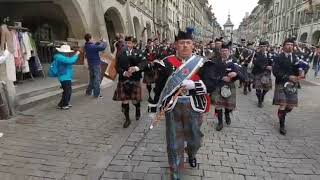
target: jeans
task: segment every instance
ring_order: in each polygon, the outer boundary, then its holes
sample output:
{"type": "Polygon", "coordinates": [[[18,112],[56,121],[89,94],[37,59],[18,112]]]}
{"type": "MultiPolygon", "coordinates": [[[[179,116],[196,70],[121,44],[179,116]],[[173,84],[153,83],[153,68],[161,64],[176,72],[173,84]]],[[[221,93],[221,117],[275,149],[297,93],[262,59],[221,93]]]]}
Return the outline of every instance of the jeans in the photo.
{"type": "Polygon", "coordinates": [[[315,68],[315,75],[313,76],[317,77],[320,70],[320,64],[317,64],[315,68]]]}
{"type": "Polygon", "coordinates": [[[89,66],[89,76],[90,76],[88,88],[87,87],[86,93],[87,95],[91,95],[93,90],[93,93],[94,97],[98,97],[100,95],[100,91],[101,75],[101,69],[100,65],[96,65],[92,66],[89,66]]]}
{"type": "Polygon", "coordinates": [[[61,100],[58,105],[59,107],[63,107],[68,106],[71,98],[72,90],[72,84],[71,80],[67,80],[65,81],[61,81],[61,86],[63,90],[62,96],[61,100]]]}

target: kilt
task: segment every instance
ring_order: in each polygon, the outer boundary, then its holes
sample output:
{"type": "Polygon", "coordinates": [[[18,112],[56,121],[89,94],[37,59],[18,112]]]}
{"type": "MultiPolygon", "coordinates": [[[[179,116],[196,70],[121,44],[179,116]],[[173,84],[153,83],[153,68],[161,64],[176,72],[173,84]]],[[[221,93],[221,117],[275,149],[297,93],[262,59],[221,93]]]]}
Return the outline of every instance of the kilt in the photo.
{"type": "Polygon", "coordinates": [[[126,92],[125,89],[125,82],[118,82],[117,87],[114,93],[113,100],[116,101],[125,101],[130,100],[141,101],[142,99],[142,90],[140,81],[130,81],[132,82],[132,86],[130,90],[130,92],[126,92]]]}
{"type": "Polygon", "coordinates": [[[143,83],[148,85],[151,84],[155,83],[156,76],[155,72],[151,71],[146,71],[144,72],[143,83]]]}
{"type": "Polygon", "coordinates": [[[217,109],[221,109],[226,108],[224,109],[234,110],[236,107],[236,88],[234,82],[230,83],[231,96],[227,98],[222,97],[221,94],[221,89],[218,89],[217,92],[218,92],[215,99],[215,108],[217,109]]]}
{"type": "Polygon", "coordinates": [[[246,66],[242,66],[240,69],[240,73],[244,76],[244,81],[247,82],[253,82],[254,76],[253,78],[253,74],[248,72],[248,68],[246,66]]]}
{"type": "Polygon", "coordinates": [[[184,166],[184,151],[186,150],[188,155],[195,157],[198,151],[201,146],[201,140],[203,135],[200,129],[203,119],[202,113],[197,112],[192,109],[191,101],[189,97],[182,97],[177,100],[175,107],[170,111],[166,112],[165,116],[166,122],[166,138],[167,146],[168,160],[171,170],[179,173],[184,166]],[[187,147],[184,149],[185,141],[187,142],[187,147]]]}
{"type": "Polygon", "coordinates": [[[298,105],[298,93],[294,94],[289,94],[285,93],[284,89],[284,85],[282,84],[276,84],[275,87],[275,89],[273,101],[273,105],[287,105],[295,107],[299,106],[298,105]]]}
{"type": "Polygon", "coordinates": [[[272,89],[272,83],[271,74],[268,74],[268,77],[270,81],[268,84],[262,84],[261,80],[264,75],[265,77],[265,74],[263,73],[259,74],[254,75],[253,88],[256,89],[268,90],[272,89]]]}

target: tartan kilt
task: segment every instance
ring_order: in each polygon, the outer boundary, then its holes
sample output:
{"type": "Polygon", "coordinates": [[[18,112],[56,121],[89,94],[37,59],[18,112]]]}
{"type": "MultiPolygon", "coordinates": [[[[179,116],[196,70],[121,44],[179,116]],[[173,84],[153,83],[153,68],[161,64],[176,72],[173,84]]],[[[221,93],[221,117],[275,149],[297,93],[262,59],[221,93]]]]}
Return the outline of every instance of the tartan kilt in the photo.
{"type": "Polygon", "coordinates": [[[225,109],[234,110],[236,107],[236,87],[234,83],[232,83],[228,85],[230,85],[231,95],[230,97],[226,98],[222,97],[221,94],[221,88],[217,90],[217,93],[215,99],[215,107],[216,109],[220,109],[225,108],[225,109]]]}
{"type": "Polygon", "coordinates": [[[117,87],[114,93],[113,100],[116,101],[125,101],[130,100],[141,101],[142,99],[142,90],[140,81],[131,81],[133,84],[132,88],[131,88],[129,93],[125,91],[125,90],[124,86],[125,82],[118,82],[117,87]]]}
{"type": "Polygon", "coordinates": [[[144,72],[143,83],[146,84],[151,84],[155,83],[156,76],[155,72],[151,71],[146,71],[144,72]]]}
{"type": "Polygon", "coordinates": [[[275,89],[273,101],[273,105],[287,105],[295,107],[299,106],[298,105],[298,93],[290,95],[291,94],[286,94],[284,90],[284,85],[282,84],[276,84],[275,87],[275,89]]]}
{"type": "Polygon", "coordinates": [[[259,89],[268,90],[272,89],[272,82],[271,75],[268,75],[268,77],[270,81],[269,83],[264,85],[264,83],[263,85],[261,81],[262,77],[266,74],[262,73],[260,74],[258,74],[254,75],[253,88],[255,89],[259,89]]]}

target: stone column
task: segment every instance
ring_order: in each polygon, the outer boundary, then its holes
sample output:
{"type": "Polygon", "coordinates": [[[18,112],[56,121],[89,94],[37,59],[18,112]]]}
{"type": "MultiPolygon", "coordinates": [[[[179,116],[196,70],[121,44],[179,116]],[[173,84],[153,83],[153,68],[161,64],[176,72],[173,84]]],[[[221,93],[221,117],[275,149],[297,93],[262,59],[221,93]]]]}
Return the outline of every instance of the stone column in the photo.
{"type": "Polygon", "coordinates": [[[104,16],[103,5],[101,2],[101,0],[90,0],[91,14],[92,14],[91,25],[90,29],[91,29],[93,35],[99,37],[106,39],[107,43],[107,49],[105,49],[109,52],[111,51],[109,42],[108,35],[105,22],[104,16]]]}
{"type": "Polygon", "coordinates": [[[126,5],[126,11],[127,21],[126,21],[128,29],[127,27],[127,31],[128,31],[127,33],[128,35],[133,36],[134,34],[133,20],[131,15],[130,8],[131,4],[130,6],[131,0],[127,0],[126,5]]]}

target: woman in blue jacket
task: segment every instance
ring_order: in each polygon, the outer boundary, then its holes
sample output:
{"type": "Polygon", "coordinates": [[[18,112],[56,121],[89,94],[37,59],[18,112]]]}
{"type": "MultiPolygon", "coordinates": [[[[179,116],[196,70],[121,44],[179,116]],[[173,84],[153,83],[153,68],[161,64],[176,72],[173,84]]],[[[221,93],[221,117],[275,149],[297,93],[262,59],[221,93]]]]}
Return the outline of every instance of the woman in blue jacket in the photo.
{"type": "Polygon", "coordinates": [[[58,109],[59,108],[63,110],[68,110],[71,106],[69,103],[71,98],[72,90],[73,69],[73,64],[75,64],[78,59],[80,53],[78,50],[74,55],[70,56],[71,55],[69,54],[74,52],[69,45],[63,45],[59,48],[56,48],[58,52],[54,55],[54,61],[57,61],[59,73],[58,74],[58,80],[60,81],[63,91],[61,100],[58,105],[58,109]]]}

